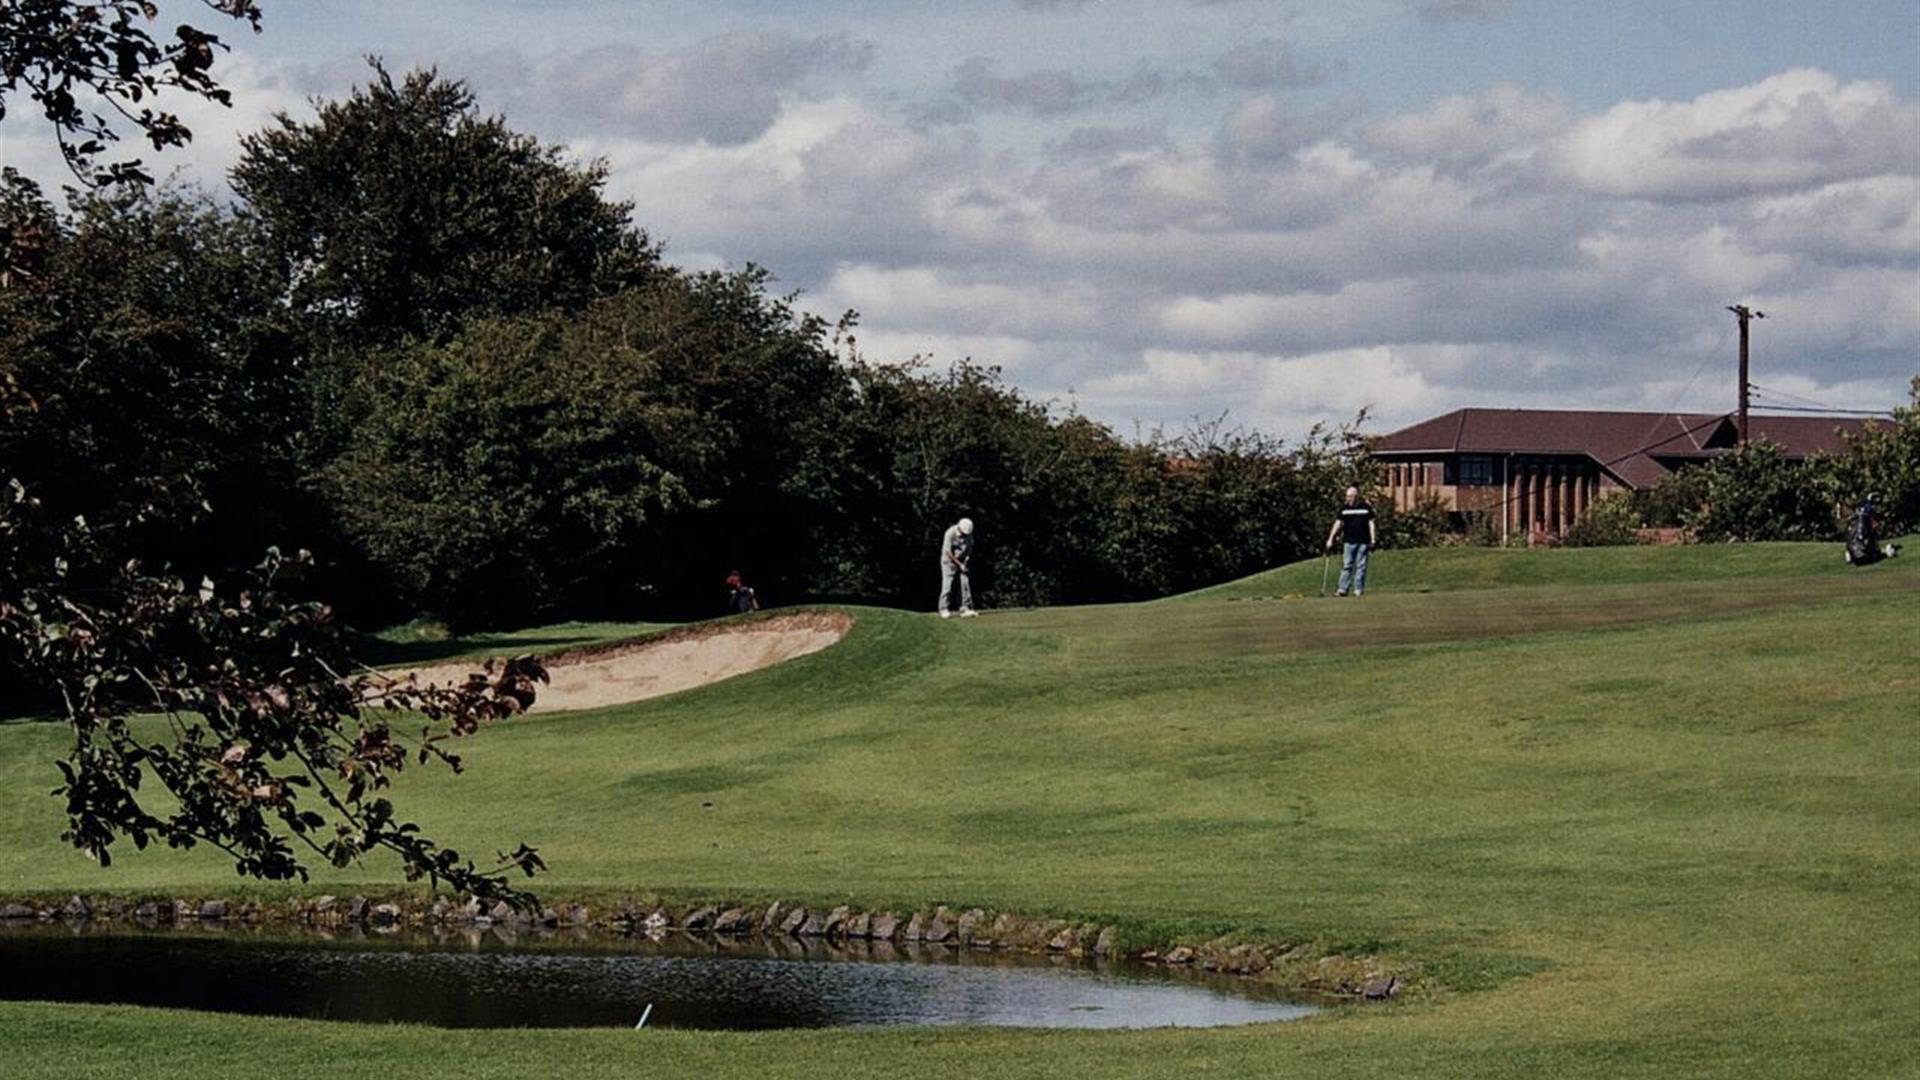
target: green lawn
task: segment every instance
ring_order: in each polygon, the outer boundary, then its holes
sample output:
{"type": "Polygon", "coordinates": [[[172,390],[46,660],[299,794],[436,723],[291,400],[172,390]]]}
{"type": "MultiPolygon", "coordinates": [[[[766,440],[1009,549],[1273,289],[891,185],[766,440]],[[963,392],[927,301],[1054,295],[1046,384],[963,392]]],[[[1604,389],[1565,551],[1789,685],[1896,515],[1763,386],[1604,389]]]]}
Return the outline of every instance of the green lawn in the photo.
{"type": "MultiPolygon", "coordinates": [[[[1266,1028],[1110,1034],[964,1030],[803,1033],[437,1032],[117,1009],[0,1003],[0,1076],[654,1076],[1102,1076],[1779,1077],[1920,1075],[1920,559],[1846,573],[1831,544],[1650,550],[1381,552],[1365,600],[1272,599],[1317,589],[1317,560],[1172,603],[997,613],[965,622],[862,609],[848,640],[819,654],[707,689],[633,706],[516,721],[488,730],[468,748],[465,777],[412,777],[401,796],[444,840],[479,850],[535,843],[554,867],[547,889],[926,906],[937,902],[1118,921],[1139,938],[1323,939],[1415,960],[1463,989],[1266,1028]]],[[[210,856],[132,853],[106,872],[58,846],[57,727],[0,725],[0,892],[233,891],[232,871],[210,856]]],[[[329,892],[386,881],[392,868],[375,866],[315,883],[329,892]]]]}
{"type": "MultiPolygon", "coordinates": [[[[1534,585],[1579,586],[1664,582],[1741,581],[1821,575],[1849,576],[1855,572],[1844,561],[1840,544],[1759,543],[1735,545],[1645,546],[1551,549],[1457,547],[1375,551],[1371,557],[1369,592],[1441,591],[1534,585]]],[[[1174,601],[1316,596],[1320,588],[1323,562],[1309,560],[1178,597],[1174,601]]],[[[1327,561],[1326,591],[1332,593],[1339,571],[1338,552],[1327,561]]]]}

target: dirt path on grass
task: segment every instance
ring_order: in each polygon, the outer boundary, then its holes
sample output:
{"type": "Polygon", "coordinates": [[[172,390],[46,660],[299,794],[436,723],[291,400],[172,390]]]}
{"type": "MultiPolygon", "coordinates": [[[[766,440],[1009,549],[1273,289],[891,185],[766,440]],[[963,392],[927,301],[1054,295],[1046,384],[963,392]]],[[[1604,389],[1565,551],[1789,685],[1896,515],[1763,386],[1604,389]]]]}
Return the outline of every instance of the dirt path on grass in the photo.
{"type": "MultiPolygon", "coordinates": [[[[546,713],[623,704],[697,688],[822,650],[839,641],[851,626],[851,617],[841,613],[805,612],[671,631],[637,641],[570,651],[543,657],[552,682],[540,688],[530,712],[546,713]]],[[[391,674],[397,679],[416,678],[423,684],[445,685],[461,681],[483,664],[481,660],[467,660],[391,674]]]]}

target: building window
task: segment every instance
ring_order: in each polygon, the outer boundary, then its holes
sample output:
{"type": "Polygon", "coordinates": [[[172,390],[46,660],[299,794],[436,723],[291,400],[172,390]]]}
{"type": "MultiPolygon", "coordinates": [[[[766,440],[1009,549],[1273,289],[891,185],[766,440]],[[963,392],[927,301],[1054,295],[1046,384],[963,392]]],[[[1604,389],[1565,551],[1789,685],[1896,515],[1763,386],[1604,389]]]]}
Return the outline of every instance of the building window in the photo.
{"type": "Polygon", "coordinates": [[[1457,483],[1461,486],[1488,486],[1495,483],[1495,462],[1490,456],[1461,456],[1457,468],[1458,478],[1457,483]]]}

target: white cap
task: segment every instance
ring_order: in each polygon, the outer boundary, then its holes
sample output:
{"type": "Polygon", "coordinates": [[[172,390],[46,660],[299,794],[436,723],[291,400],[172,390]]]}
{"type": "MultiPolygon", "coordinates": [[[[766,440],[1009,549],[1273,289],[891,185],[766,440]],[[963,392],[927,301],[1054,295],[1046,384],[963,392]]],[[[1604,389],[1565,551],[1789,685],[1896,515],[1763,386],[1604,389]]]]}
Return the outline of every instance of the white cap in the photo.
{"type": "Polygon", "coordinates": [[[971,519],[962,517],[959,521],[958,525],[962,533],[969,535],[974,531],[974,525],[971,519]]]}

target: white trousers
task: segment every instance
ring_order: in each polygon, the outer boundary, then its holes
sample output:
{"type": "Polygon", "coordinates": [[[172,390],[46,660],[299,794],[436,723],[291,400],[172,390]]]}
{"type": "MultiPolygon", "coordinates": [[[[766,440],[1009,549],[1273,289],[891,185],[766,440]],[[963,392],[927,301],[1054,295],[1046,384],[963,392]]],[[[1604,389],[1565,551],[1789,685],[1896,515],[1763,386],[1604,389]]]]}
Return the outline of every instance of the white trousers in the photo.
{"type": "Polygon", "coordinates": [[[941,569],[941,585],[938,603],[938,610],[943,613],[949,612],[949,599],[957,576],[959,585],[961,610],[970,610],[972,606],[970,576],[967,570],[958,567],[943,558],[940,563],[941,569]]]}

